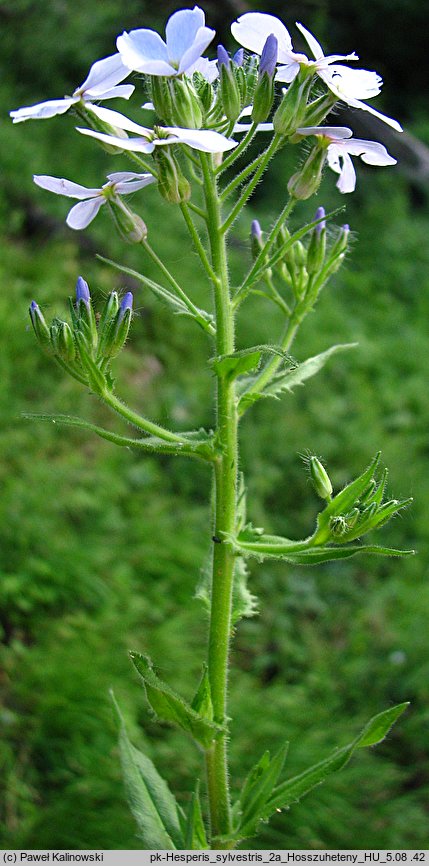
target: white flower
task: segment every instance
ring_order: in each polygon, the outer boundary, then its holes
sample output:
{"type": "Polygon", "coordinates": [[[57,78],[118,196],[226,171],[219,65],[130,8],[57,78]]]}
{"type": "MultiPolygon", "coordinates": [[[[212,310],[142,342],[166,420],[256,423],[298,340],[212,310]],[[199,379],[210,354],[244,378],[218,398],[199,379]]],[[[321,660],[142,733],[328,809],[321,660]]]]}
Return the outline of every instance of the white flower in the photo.
{"type": "Polygon", "coordinates": [[[47,101],[31,106],[21,108],[10,112],[14,123],[22,122],[31,119],[45,119],[67,112],[72,105],[83,101],[88,109],[92,109],[92,100],[102,100],[116,97],[129,98],[135,89],[133,85],[127,85],[115,86],[129,75],[129,69],[125,67],[119,54],[115,54],[98,61],[93,64],[86,79],[82,85],[76,89],[71,97],[47,101]]]}
{"type": "Polygon", "coordinates": [[[174,127],[157,127],[153,130],[139,125],[117,112],[97,106],[93,109],[99,118],[115,127],[124,130],[137,133],[137,137],[129,138],[123,138],[87,129],[77,128],[81,133],[95,138],[107,144],[118,147],[119,149],[145,153],[151,153],[156,146],[161,146],[177,144],[185,144],[199,151],[215,153],[223,152],[235,148],[237,143],[227,138],[223,135],[213,130],[197,130],[174,127]]]}
{"type": "Polygon", "coordinates": [[[125,32],[117,38],[117,47],[122,57],[124,63],[129,69],[156,76],[164,76],[168,77],[180,75],[190,70],[201,56],[214,37],[215,31],[205,26],[205,16],[203,11],[195,5],[194,9],[183,9],[176,12],[168,19],[166,27],[166,42],[161,38],[157,32],[147,29],[134,30],[129,33],[125,32]]]}
{"type": "Polygon", "coordinates": [[[109,200],[114,200],[118,196],[132,193],[154,182],[155,178],[150,174],[135,174],[131,172],[115,172],[107,176],[108,182],[98,189],[91,189],[65,179],[48,176],[40,176],[36,175],[32,178],[38,186],[54,193],[81,200],[78,204],[73,206],[68,214],[66,222],[69,227],[77,230],[86,228],[95,217],[102,206],[109,200]]]}
{"type": "Polygon", "coordinates": [[[264,13],[245,13],[230,27],[236,40],[246,48],[260,55],[268,35],[274,34],[278,41],[278,69],[275,80],[289,83],[293,81],[302,66],[313,69],[335,96],[352,107],[364,110],[374,115],[398,131],[402,131],[400,124],[395,120],[384,115],[362,101],[380,94],[382,79],[376,72],[359,69],[351,69],[336,62],[340,60],[357,60],[358,56],[354,53],[347,55],[335,55],[325,56],[322,47],[312,34],[300,23],[295,24],[306,40],[315,60],[307,58],[306,55],[294,52],[290,35],[283,23],[277,17],[264,13]]]}
{"type": "Polygon", "coordinates": [[[356,175],[351,156],[359,156],[366,164],[383,166],[396,164],[397,160],[390,156],[384,146],[378,142],[356,139],[352,138],[352,131],[346,127],[307,127],[297,129],[297,133],[301,135],[312,135],[323,138],[327,143],[327,160],[329,167],[340,176],[336,186],[343,193],[349,193],[354,191],[356,183],[356,175]]]}

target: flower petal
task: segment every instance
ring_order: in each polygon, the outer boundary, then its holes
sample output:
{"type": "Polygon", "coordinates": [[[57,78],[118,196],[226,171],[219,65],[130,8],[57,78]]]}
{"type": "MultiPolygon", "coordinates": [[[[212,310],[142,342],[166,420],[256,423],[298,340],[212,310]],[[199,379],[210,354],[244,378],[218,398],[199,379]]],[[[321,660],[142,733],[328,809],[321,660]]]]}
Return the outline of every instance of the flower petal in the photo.
{"type": "Polygon", "coordinates": [[[356,175],[351,158],[345,149],[334,144],[328,146],[327,155],[327,161],[330,168],[340,175],[336,185],[340,192],[344,193],[350,193],[354,191],[356,183],[356,175]]]}
{"type": "Polygon", "coordinates": [[[309,47],[312,52],[315,59],[318,60],[324,58],[324,54],[323,50],[321,46],[314,36],[304,26],[298,22],[296,22],[296,26],[304,37],[309,47]]]}
{"type": "Polygon", "coordinates": [[[365,99],[374,97],[380,93],[382,83],[382,79],[376,72],[360,69],[354,69],[339,65],[332,65],[328,68],[318,69],[318,74],[334,94],[345,101],[349,98],[365,99]]]}
{"type": "Polygon", "coordinates": [[[141,126],[128,118],[119,112],[96,105],[91,105],[90,110],[103,121],[111,125],[112,127],[132,132],[135,132],[141,135],[151,135],[151,130],[141,126]]]}
{"type": "Polygon", "coordinates": [[[301,127],[295,131],[300,135],[319,135],[335,139],[347,139],[353,136],[352,130],[346,127],[301,127]]]}
{"type": "Polygon", "coordinates": [[[394,165],[398,161],[390,155],[384,145],[378,142],[356,139],[345,143],[345,148],[349,154],[358,156],[366,163],[372,165],[394,165]]]}
{"type": "Polygon", "coordinates": [[[112,98],[122,98],[129,99],[133,93],[135,89],[134,85],[120,85],[116,86],[105,92],[98,98],[102,98],[104,100],[112,98]]]}
{"type": "Polygon", "coordinates": [[[34,175],[33,180],[38,186],[42,188],[58,194],[64,195],[71,198],[82,199],[91,198],[100,195],[100,189],[95,189],[87,188],[81,185],[62,178],[58,178],[50,176],[43,176],[34,175]]]}
{"type": "Polygon", "coordinates": [[[198,72],[211,84],[218,78],[219,74],[217,60],[211,60],[201,57],[187,69],[187,75],[192,76],[194,72],[198,72]]]}
{"type": "Polygon", "coordinates": [[[170,76],[176,73],[168,59],[167,46],[158,33],[149,29],[138,29],[128,32],[124,32],[117,40],[117,47],[123,62],[128,69],[142,72],[148,74],[158,74],[170,76]],[[152,71],[158,68],[162,71],[152,71]]]}
{"type": "MultiPolygon", "coordinates": [[[[166,127],[165,130],[181,142],[197,150],[215,153],[227,151],[237,146],[237,142],[232,141],[220,133],[210,130],[194,130],[179,128],[172,128],[166,127]]],[[[175,139],[161,139],[156,141],[156,145],[173,144],[175,139]]]]}
{"type": "Polygon", "coordinates": [[[343,96],[343,101],[346,101],[348,105],[366,111],[385,123],[394,129],[399,132],[403,131],[401,126],[398,121],[383,114],[372,107],[361,101],[356,99],[349,99],[345,100],[343,96]]]}
{"type": "Polygon", "coordinates": [[[146,175],[141,175],[139,180],[120,182],[116,183],[116,192],[120,195],[124,195],[132,193],[141,189],[154,182],[155,181],[155,177],[149,173],[145,174],[146,175]]]}
{"type": "Polygon", "coordinates": [[[47,101],[30,106],[24,107],[11,111],[9,115],[13,118],[13,123],[17,123],[32,119],[46,119],[54,116],[64,114],[74,104],[78,101],[78,98],[70,97],[67,98],[47,101]]]}
{"type": "Polygon", "coordinates": [[[291,59],[290,55],[293,50],[291,38],[289,33],[284,24],[275,16],[263,13],[255,12],[249,12],[239,17],[231,26],[232,33],[237,42],[246,48],[260,55],[265,44],[266,40],[269,35],[274,34],[278,41],[278,61],[282,64],[289,64],[291,59]]]}
{"type": "Polygon", "coordinates": [[[182,9],[177,11],[168,19],[166,27],[166,40],[169,63],[180,72],[184,72],[191,64],[195,62],[210,43],[216,32],[205,26],[205,15],[202,9],[195,5],[194,9],[182,9]]]}
{"type": "Polygon", "coordinates": [[[286,83],[291,83],[299,73],[300,69],[299,62],[294,61],[286,65],[280,66],[277,68],[277,72],[275,76],[275,80],[286,83]]]}
{"type": "Polygon", "coordinates": [[[186,71],[195,64],[212,40],[215,34],[215,31],[205,27],[199,30],[193,44],[183,55],[180,61],[178,71],[180,75],[186,71]]]}
{"type": "Polygon", "coordinates": [[[87,97],[98,98],[102,98],[102,94],[111,89],[129,75],[129,69],[124,64],[120,54],[117,53],[95,62],[91,67],[88,75],[86,79],[78,89],[78,93],[84,93],[87,97]]]}
{"type": "Polygon", "coordinates": [[[77,128],[77,131],[87,136],[92,137],[109,145],[116,147],[121,150],[126,150],[136,152],[151,153],[155,146],[154,142],[142,137],[130,138],[121,138],[118,136],[109,135],[89,129],[77,128]]]}
{"type": "Polygon", "coordinates": [[[69,227],[76,230],[80,230],[86,228],[95,217],[103,204],[105,204],[105,200],[101,195],[98,198],[80,202],[72,207],[67,217],[66,222],[69,227]]]}

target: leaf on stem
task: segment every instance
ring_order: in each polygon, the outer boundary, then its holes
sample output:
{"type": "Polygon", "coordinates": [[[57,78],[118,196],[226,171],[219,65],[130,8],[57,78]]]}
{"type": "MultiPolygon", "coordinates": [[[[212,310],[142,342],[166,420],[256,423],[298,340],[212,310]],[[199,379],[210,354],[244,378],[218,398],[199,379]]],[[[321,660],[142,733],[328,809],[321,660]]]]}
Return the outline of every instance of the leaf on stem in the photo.
{"type": "Polygon", "coordinates": [[[277,355],[286,361],[290,360],[288,355],[279,347],[266,344],[239,350],[230,354],[219,356],[211,361],[214,369],[219,376],[230,379],[234,379],[258,367],[262,356],[265,354],[277,355]]]}
{"type": "Polygon", "coordinates": [[[169,850],[184,849],[185,845],[181,827],[182,811],[167,784],[158,773],[151,760],[130,743],[124,720],[112,693],[112,698],[120,723],[119,745],[123,775],[129,804],[138,826],[140,836],[147,850],[160,849],[169,850]]]}
{"type": "Polygon", "coordinates": [[[180,434],[182,442],[169,442],[155,436],[149,436],[137,439],[119,434],[105,429],[80,418],[61,414],[23,413],[23,417],[28,420],[45,421],[66,426],[71,426],[87,430],[110,442],[122,447],[136,448],[145,452],[187,456],[200,456],[208,460],[212,460],[214,456],[214,438],[211,432],[203,430],[184,432],[180,434]]]}
{"type": "Polygon", "coordinates": [[[209,747],[218,734],[225,730],[221,727],[198,713],[166,684],[156,674],[149,658],[133,651],[130,656],[143,682],[148,701],[156,715],[165,721],[177,725],[193,737],[193,739],[205,748],[209,747]]]}
{"type": "Polygon", "coordinates": [[[302,385],[305,381],[318,373],[333,354],[356,347],[356,343],[334,345],[329,349],[315,356],[310,358],[294,367],[290,367],[276,372],[270,381],[258,390],[258,380],[256,376],[242,380],[240,387],[241,394],[238,406],[241,414],[255,402],[262,398],[271,397],[278,399],[286,392],[292,392],[297,385],[302,385]]]}
{"type": "Polygon", "coordinates": [[[314,765],[300,774],[276,786],[278,776],[281,771],[285,750],[281,750],[271,761],[267,752],[249,774],[234,809],[236,824],[234,832],[229,839],[223,841],[238,841],[254,834],[260,822],[268,820],[277,811],[288,808],[291,804],[297,802],[315,787],[321,784],[333,773],[343,768],[358,749],[373,746],[383,741],[391,728],[409,704],[404,702],[373,717],[363,729],[359,736],[347,746],[335,750],[329,757],[314,765]]]}
{"type": "Polygon", "coordinates": [[[196,785],[195,791],[192,796],[188,811],[186,817],[186,822],[184,828],[184,838],[185,842],[184,846],[185,850],[205,850],[209,848],[206,835],[202,814],[199,792],[199,780],[196,785]]]}

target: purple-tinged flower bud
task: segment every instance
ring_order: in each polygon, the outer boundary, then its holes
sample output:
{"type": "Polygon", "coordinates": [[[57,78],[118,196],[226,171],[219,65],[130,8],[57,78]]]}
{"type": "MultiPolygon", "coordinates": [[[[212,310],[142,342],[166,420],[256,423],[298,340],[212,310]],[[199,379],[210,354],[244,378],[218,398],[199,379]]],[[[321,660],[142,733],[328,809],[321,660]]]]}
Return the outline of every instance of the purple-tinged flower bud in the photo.
{"type": "Polygon", "coordinates": [[[274,34],[269,34],[262,50],[259,71],[260,76],[266,73],[271,79],[274,75],[276,67],[278,55],[278,40],[274,34]]]}
{"type": "Polygon", "coordinates": [[[235,122],[240,115],[241,107],[241,96],[236,73],[240,71],[239,68],[233,66],[227,52],[223,46],[219,45],[217,51],[220,82],[219,94],[220,96],[220,105],[222,112],[231,122],[235,122]]]}
{"type": "Polygon", "coordinates": [[[325,260],[326,246],[326,228],[325,211],[322,206],[316,209],[315,219],[321,220],[314,228],[310,238],[307,255],[307,263],[306,265],[308,274],[317,274],[323,266],[325,260]]]}
{"type": "Polygon", "coordinates": [[[45,350],[51,351],[50,333],[44,317],[37,303],[33,300],[30,305],[29,312],[33,328],[37,339],[40,344],[45,350]]]}
{"type": "Polygon", "coordinates": [[[243,66],[244,60],[244,50],[245,49],[241,48],[237,50],[232,59],[236,66],[241,67],[243,66]]]}
{"type": "Polygon", "coordinates": [[[82,301],[88,306],[90,303],[90,295],[88,283],[80,276],[79,276],[76,283],[76,309],[79,311],[80,302],[82,301]]]}
{"type": "Polygon", "coordinates": [[[133,296],[131,292],[127,292],[122,299],[119,309],[114,320],[111,324],[103,350],[103,356],[112,358],[121,350],[127,338],[132,317],[133,296]]]}
{"type": "Polygon", "coordinates": [[[219,44],[217,48],[217,55],[219,71],[223,65],[229,70],[230,66],[230,58],[226,50],[223,45],[219,44]]]}
{"type": "Polygon", "coordinates": [[[255,219],[251,224],[251,230],[250,234],[251,238],[251,248],[252,256],[253,260],[255,260],[263,246],[262,230],[259,221],[255,219]]]}
{"type": "Polygon", "coordinates": [[[263,123],[268,117],[272,107],[274,99],[274,75],[277,61],[278,47],[278,42],[276,37],[270,33],[265,43],[262,51],[259,69],[259,75],[253,96],[252,121],[255,123],[263,123]]]}

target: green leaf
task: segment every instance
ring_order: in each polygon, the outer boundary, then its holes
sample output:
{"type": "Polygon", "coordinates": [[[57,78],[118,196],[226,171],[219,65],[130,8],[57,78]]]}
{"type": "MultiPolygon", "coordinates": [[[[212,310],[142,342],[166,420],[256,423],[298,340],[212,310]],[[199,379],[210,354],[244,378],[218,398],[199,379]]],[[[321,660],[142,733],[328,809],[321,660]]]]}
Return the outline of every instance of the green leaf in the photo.
{"type": "Polygon", "coordinates": [[[294,387],[301,385],[319,372],[333,354],[356,347],[357,343],[335,345],[326,351],[308,359],[294,367],[283,370],[275,374],[268,384],[263,387],[261,391],[250,390],[257,382],[257,377],[250,377],[243,381],[238,407],[241,414],[257,400],[267,397],[272,397],[277,399],[286,392],[292,392],[294,387]]]}
{"type": "Polygon", "coordinates": [[[149,758],[133,746],[128,737],[123,717],[112,693],[112,698],[120,723],[119,746],[123,773],[128,800],[146,850],[162,849],[167,850],[183,849],[185,845],[180,823],[181,811],[175,798],[149,758]]]}
{"type": "Polygon", "coordinates": [[[198,714],[190,705],[179,696],[165,683],[158,677],[154,670],[150,659],[138,653],[132,652],[130,656],[137,670],[143,681],[148,701],[155,713],[163,720],[179,726],[205,748],[209,747],[214,739],[224,728],[198,714]]]}
{"type": "Polygon", "coordinates": [[[260,817],[265,820],[278,809],[287,808],[290,804],[299,800],[313,788],[322,783],[334,772],[339,770],[346,765],[356,750],[362,748],[375,745],[383,740],[393,725],[410,703],[404,702],[373,717],[354,741],[350,744],[333,752],[330,756],[302,773],[283,783],[275,789],[267,805],[260,817]]]}
{"type": "Polygon", "coordinates": [[[212,360],[212,365],[218,375],[227,378],[234,379],[256,368],[259,364],[262,355],[267,354],[276,355],[286,360],[288,356],[280,347],[264,344],[236,351],[230,354],[220,356],[212,360]]]}
{"type": "Polygon", "coordinates": [[[185,844],[184,846],[185,850],[205,850],[209,848],[206,835],[202,814],[199,793],[199,781],[198,781],[190,803],[186,818],[186,822],[184,832],[185,844]]]}
{"type": "Polygon", "coordinates": [[[367,553],[391,556],[405,556],[414,554],[414,550],[403,550],[393,549],[376,545],[345,545],[339,546],[315,545],[313,536],[300,542],[278,536],[264,535],[250,525],[237,537],[228,536],[227,540],[236,552],[242,556],[254,557],[261,561],[265,559],[281,559],[292,563],[305,565],[314,564],[348,558],[361,553],[367,553]]]}
{"type": "Polygon", "coordinates": [[[210,330],[210,333],[215,333],[213,323],[213,317],[206,311],[195,307],[189,300],[189,305],[180,297],[164,287],[139,272],[122,265],[102,256],[98,255],[97,258],[107,264],[139,281],[164,303],[172,308],[174,313],[189,316],[195,320],[206,330],[210,330]]]}
{"type": "Polygon", "coordinates": [[[354,506],[357,501],[367,488],[377,468],[380,457],[380,452],[378,452],[365,471],[356,479],[348,485],[333,498],[322,512],[320,512],[317,518],[317,530],[313,538],[315,544],[323,543],[329,539],[331,535],[330,528],[330,521],[331,517],[346,513],[354,506]]]}

